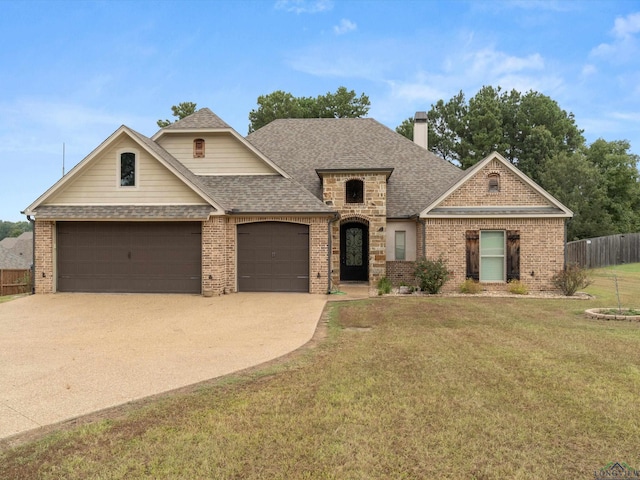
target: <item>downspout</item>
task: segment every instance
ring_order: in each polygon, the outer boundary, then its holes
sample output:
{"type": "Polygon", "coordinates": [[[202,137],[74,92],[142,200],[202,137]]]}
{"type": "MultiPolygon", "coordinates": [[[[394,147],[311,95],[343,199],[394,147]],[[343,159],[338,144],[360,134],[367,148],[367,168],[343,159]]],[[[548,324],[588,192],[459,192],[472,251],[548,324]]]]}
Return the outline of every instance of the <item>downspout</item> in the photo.
{"type": "Polygon", "coordinates": [[[36,254],[35,256],[36,248],[36,238],[35,219],[32,218],[31,215],[27,215],[27,220],[31,223],[33,235],[32,236],[32,255],[31,272],[32,294],[35,294],[35,264],[36,254]]]}
{"type": "Polygon", "coordinates": [[[331,294],[332,288],[332,223],[336,221],[340,218],[340,214],[336,211],[333,216],[329,218],[328,223],[328,271],[327,282],[328,286],[327,290],[327,294],[331,294]]]}

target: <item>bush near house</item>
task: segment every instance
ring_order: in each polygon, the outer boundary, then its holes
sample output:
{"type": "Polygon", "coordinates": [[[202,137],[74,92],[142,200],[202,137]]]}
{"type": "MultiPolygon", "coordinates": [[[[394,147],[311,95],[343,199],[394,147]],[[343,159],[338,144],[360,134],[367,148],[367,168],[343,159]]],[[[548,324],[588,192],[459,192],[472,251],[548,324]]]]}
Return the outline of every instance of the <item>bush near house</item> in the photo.
{"type": "Polygon", "coordinates": [[[569,264],[562,270],[556,273],[552,278],[552,282],[554,286],[562,291],[565,296],[572,296],[580,289],[587,287],[593,283],[589,275],[588,271],[575,264],[569,264]]]}
{"type": "Polygon", "coordinates": [[[450,273],[443,258],[440,257],[436,260],[431,260],[424,257],[416,261],[415,268],[415,273],[420,289],[430,294],[437,294],[450,277],[450,273]]]}

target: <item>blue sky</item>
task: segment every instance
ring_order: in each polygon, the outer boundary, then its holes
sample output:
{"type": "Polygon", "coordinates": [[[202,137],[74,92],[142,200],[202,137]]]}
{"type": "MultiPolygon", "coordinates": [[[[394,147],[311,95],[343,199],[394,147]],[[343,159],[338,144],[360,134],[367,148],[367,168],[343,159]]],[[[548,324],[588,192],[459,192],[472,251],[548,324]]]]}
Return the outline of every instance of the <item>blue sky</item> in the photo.
{"type": "Polygon", "coordinates": [[[632,153],[640,154],[640,1],[552,1],[398,1],[294,0],[246,1],[0,1],[0,220],[18,221],[26,218],[19,213],[62,176],[63,142],[67,172],[123,123],[150,137],[157,131],[156,120],[171,118],[170,106],[187,100],[211,109],[244,136],[247,132],[249,114],[260,95],[283,89],[297,96],[318,96],[343,86],[368,95],[371,102],[370,116],[393,129],[417,110],[427,110],[439,99],[447,100],[462,90],[469,99],[484,85],[537,91],[554,98],[565,111],[573,112],[588,141],[629,139],[632,153]]]}

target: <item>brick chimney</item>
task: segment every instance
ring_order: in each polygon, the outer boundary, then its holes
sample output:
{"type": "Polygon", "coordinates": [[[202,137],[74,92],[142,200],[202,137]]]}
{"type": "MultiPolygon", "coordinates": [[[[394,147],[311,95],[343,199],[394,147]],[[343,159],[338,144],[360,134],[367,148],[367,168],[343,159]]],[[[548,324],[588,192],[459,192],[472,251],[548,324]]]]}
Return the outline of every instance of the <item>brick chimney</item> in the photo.
{"type": "Polygon", "coordinates": [[[428,149],[428,134],[427,113],[424,111],[420,111],[415,113],[414,120],[414,124],[413,141],[417,144],[425,149],[428,149]]]}

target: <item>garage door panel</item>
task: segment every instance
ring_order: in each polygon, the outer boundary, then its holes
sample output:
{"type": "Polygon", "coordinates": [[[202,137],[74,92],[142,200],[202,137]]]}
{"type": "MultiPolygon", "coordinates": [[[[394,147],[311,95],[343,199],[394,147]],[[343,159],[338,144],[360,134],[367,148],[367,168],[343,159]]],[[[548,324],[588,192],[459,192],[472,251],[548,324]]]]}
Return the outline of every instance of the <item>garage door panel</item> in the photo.
{"type": "Polygon", "coordinates": [[[199,293],[201,289],[201,245],[200,222],[59,222],[57,226],[58,232],[57,258],[58,258],[58,291],[101,292],[172,293],[199,293]]]}
{"type": "Polygon", "coordinates": [[[259,222],[255,223],[238,225],[238,291],[290,291],[309,292],[309,229],[307,225],[279,222],[259,222]]]}

